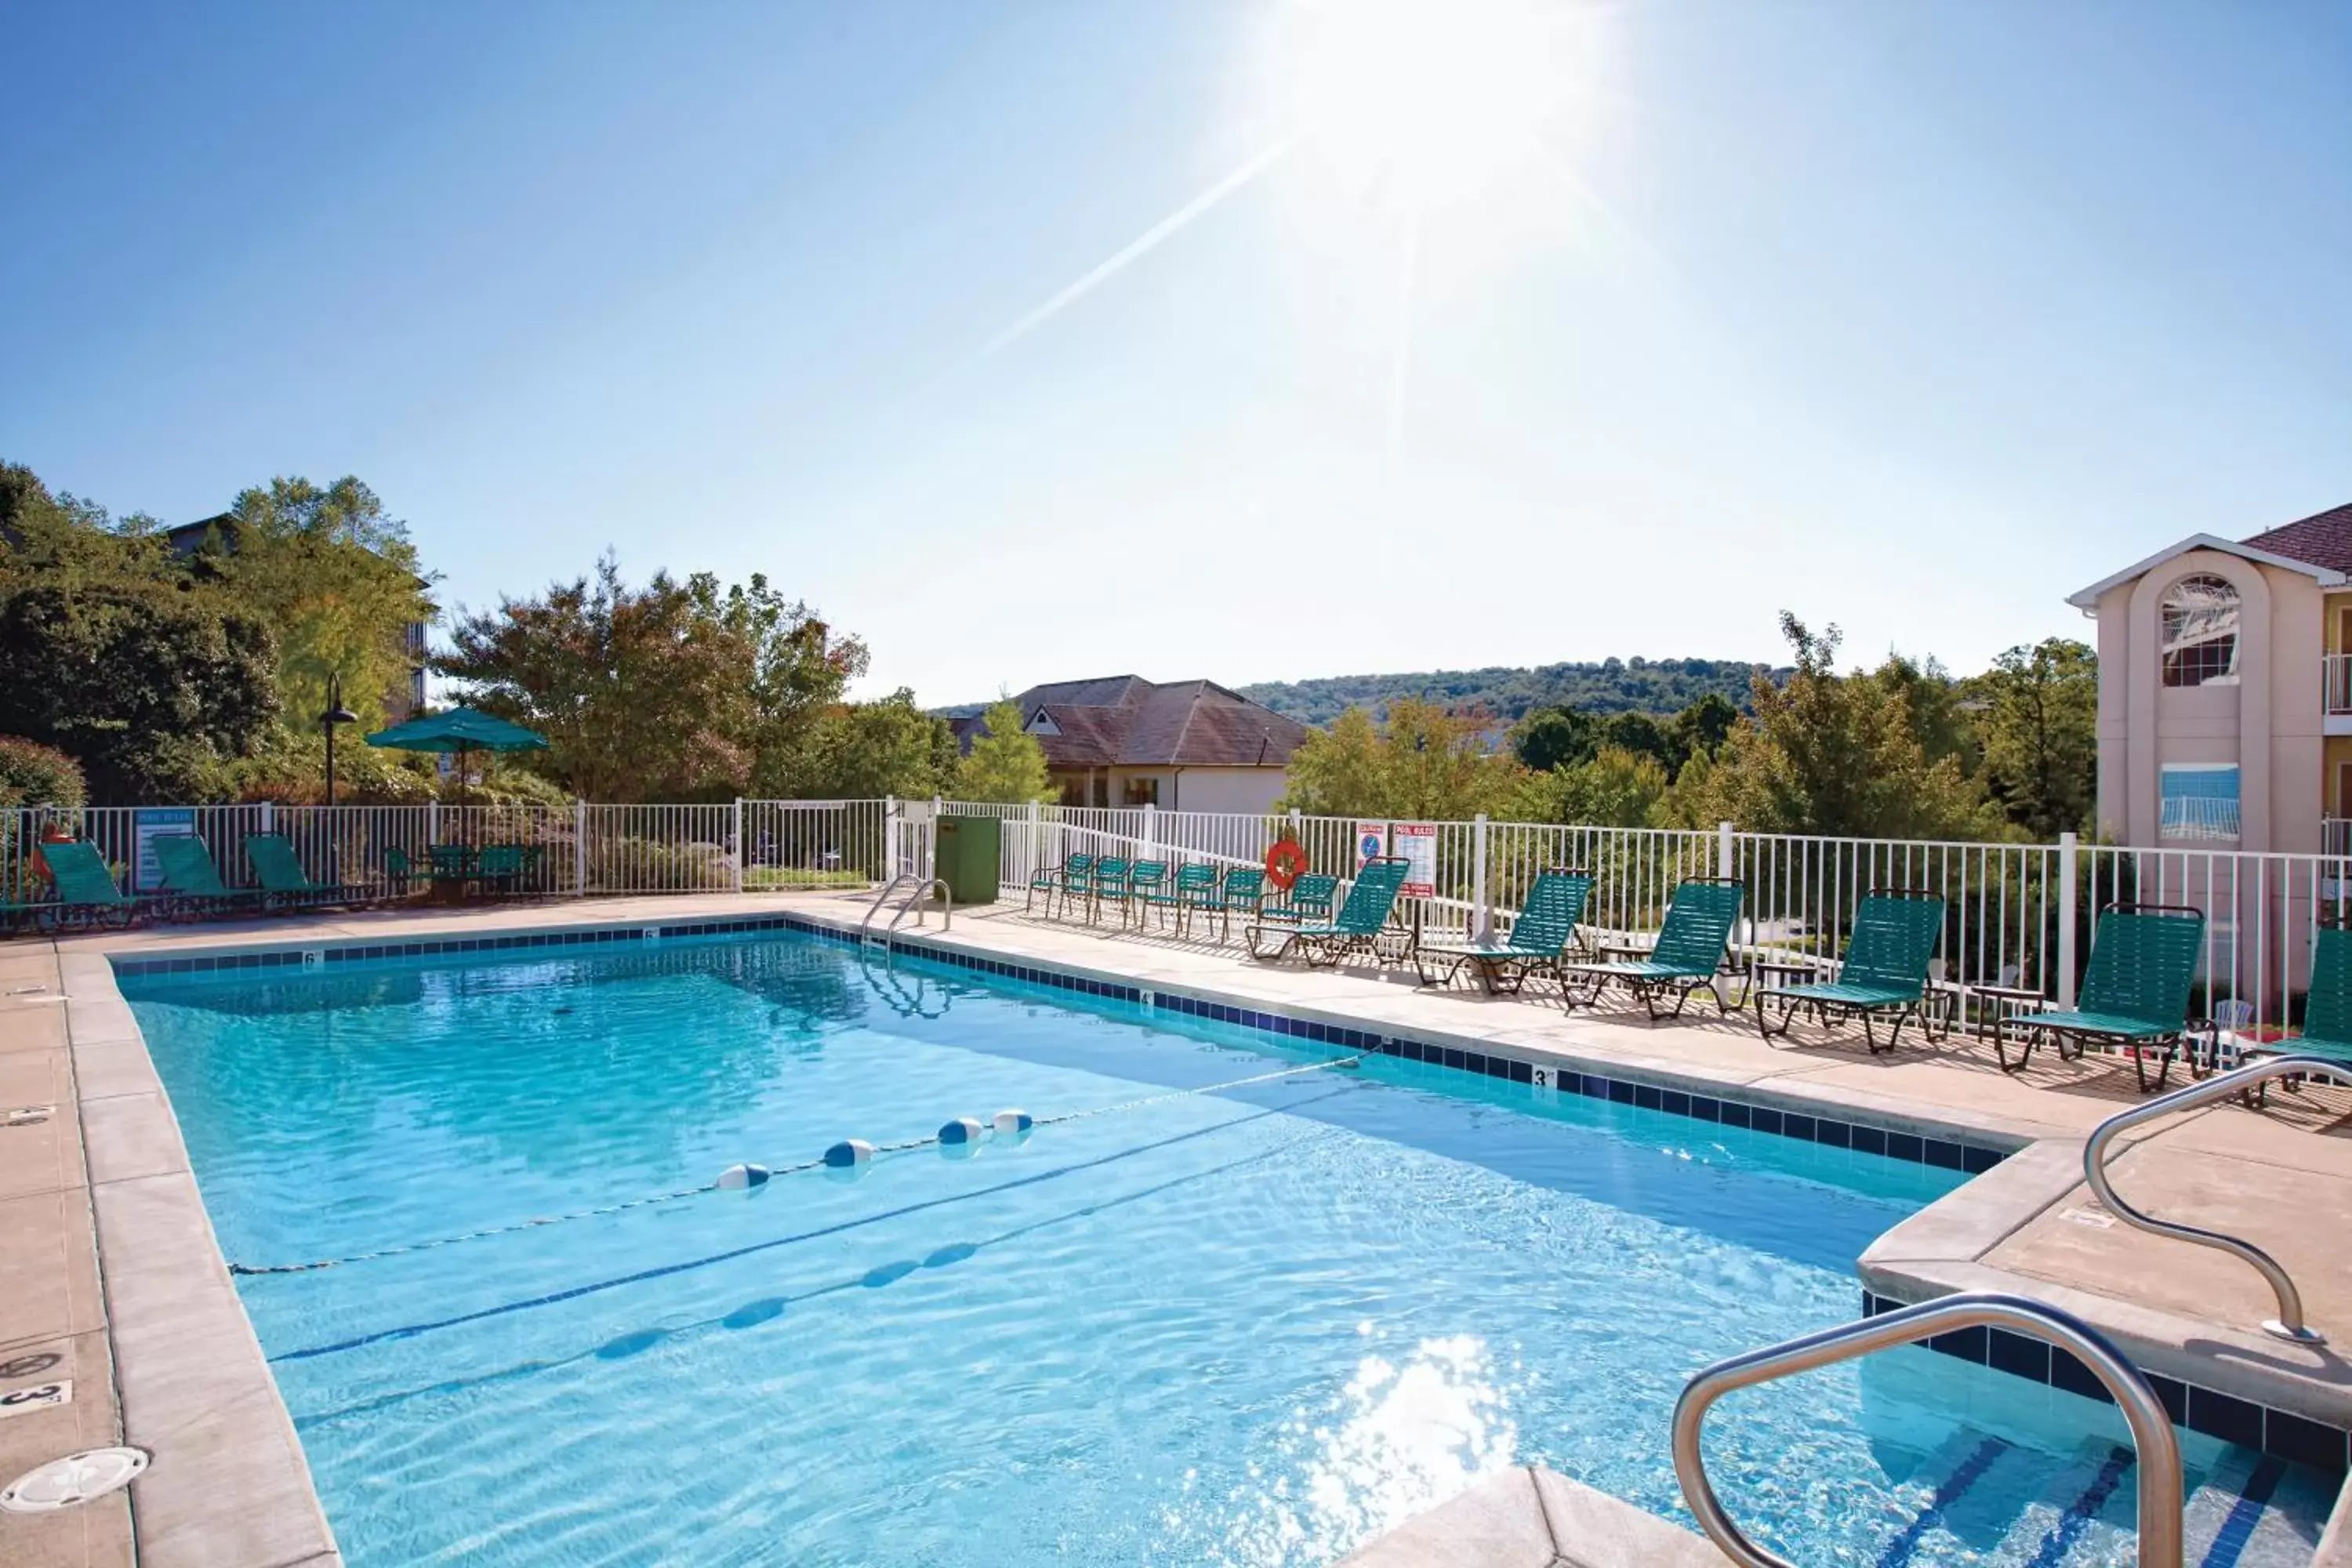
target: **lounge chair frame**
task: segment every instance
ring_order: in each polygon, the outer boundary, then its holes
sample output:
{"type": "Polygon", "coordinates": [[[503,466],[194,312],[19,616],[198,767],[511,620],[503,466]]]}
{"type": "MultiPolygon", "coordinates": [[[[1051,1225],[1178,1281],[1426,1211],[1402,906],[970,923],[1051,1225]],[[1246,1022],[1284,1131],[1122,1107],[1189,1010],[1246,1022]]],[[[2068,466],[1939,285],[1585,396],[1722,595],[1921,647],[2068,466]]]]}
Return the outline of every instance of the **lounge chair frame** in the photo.
{"type": "Polygon", "coordinates": [[[1570,946],[1582,950],[1581,923],[1594,881],[1590,870],[1556,866],[1540,869],[1514,921],[1508,939],[1500,943],[1425,942],[1415,947],[1412,958],[1421,986],[1450,984],[1465,966],[1475,966],[1486,994],[1519,994],[1529,978],[1544,973],[1566,985],[1561,965],[1570,946]],[[1449,961],[1444,973],[1433,980],[1429,973],[1429,961],[1449,961]]]}
{"type": "Polygon", "coordinates": [[[1905,1023],[1916,1017],[1922,1033],[1931,1042],[1949,1036],[1949,1022],[1938,1034],[1927,984],[1928,965],[1940,941],[1947,905],[1941,893],[1921,889],[1874,889],[1867,892],[1855,911],[1854,929],[1836,980],[1791,985],[1751,987],[1759,1034],[1768,1041],[1786,1035],[1799,1012],[1809,1012],[1823,1026],[1859,1017],[1870,1055],[1894,1051],[1905,1023]],[[1873,1020],[1892,1012],[1893,1025],[1883,1047],[1876,1038],[1873,1020]],[[1778,1027],[1773,1026],[1769,1009],[1774,1002],[1780,1005],[1778,1027]]]}
{"type": "Polygon", "coordinates": [[[1612,984],[1623,986],[1642,1001],[1652,1023],[1679,1018],[1693,992],[1705,988],[1713,996],[1722,1016],[1728,1016],[1731,1009],[1716,982],[1725,974],[1725,958],[1745,894],[1745,884],[1738,878],[1692,878],[1678,883],[1652,952],[1672,947],[1684,951],[1664,960],[1562,963],[1563,1002],[1568,1008],[1596,1005],[1601,994],[1612,984]],[[1660,1011],[1657,999],[1670,990],[1676,994],[1672,1011],[1660,1011]],[[1590,984],[1580,996],[1570,975],[1587,975],[1590,984]],[[1693,889],[1719,889],[1705,900],[1685,900],[1693,889]],[[1713,952],[1702,969],[1696,954],[1712,945],[1713,952]]]}
{"type": "Polygon", "coordinates": [[[2101,910],[2076,1010],[2006,1016],[1998,1022],[1993,1035],[1997,1061],[2004,1072],[2021,1071],[2042,1037],[2049,1037],[2061,1060],[2080,1060],[2091,1043],[2125,1049],[2131,1057],[2141,1093],[2164,1088],[2172,1061],[2198,1035],[2212,1033],[2210,1022],[2190,1022],[2188,1005],[2206,925],[2205,912],[2192,906],[2115,901],[2101,910]],[[2167,948],[2151,955],[2137,952],[2119,961],[2130,967],[2119,973],[2102,962],[2102,949],[2127,941],[2137,949],[2159,934],[2167,948]],[[2126,994],[2137,980],[2148,986],[2159,982],[2178,1001],[2126,994]],[[2178,970],[2147,981],[2142,973],[2151,956],[2156,963],[2178,970]],[[2145,1055],[2159,1049],[2159,1067],[2153,1083],[2148,1079],[2145,1055]],[[2145,927],[2110,925],[2110,917],[2167,922],[2145,927]],[[2018,1032],[2019,1055],[2013,1063],[2006,1051],[2013,1026],[2018,1032]],[[2174,1020],[2147,1016],[2158,1005],[2174,1020]]]}
{"type": "Polygon", "coordinates": [[[1396,905],[1410,864],[1401,857],[1374,857],[1365,861],[1335,916],[1322,926],[1255,921],[1244,930],[1251,958],[1263,962],[1277,962],[1297,951],[1310,968],[1336,967],[1352,954],[1361,953],[1380,961],[1379,943],[1396,905]],[[1283,939],[1271,952],[1259,950],[1260,932],[1274,931],[1283,939]]]}

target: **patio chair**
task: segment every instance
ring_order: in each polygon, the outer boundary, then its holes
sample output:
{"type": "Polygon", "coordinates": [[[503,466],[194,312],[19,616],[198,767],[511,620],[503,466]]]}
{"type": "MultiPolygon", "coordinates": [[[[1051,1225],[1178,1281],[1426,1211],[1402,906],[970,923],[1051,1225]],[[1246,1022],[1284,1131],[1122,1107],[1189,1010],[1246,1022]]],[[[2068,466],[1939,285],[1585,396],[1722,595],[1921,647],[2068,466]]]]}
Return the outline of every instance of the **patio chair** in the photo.
{"type": "Polygon", "coordinates": [[[1305,924],[1310,921],[1327,922],[1332,921],[1339,879],[1337,876],[1318,873],[1299,874],[1283,900],[1257,910],[1259,923],[1305,924]]]}
{"type": "Polygon", "coordinates": [[[164,890],[183,910],[198,914],[259,912],[268,908],[269,896],[266,889],[231,887],[223,880],[202,837],[193,835],[167,835],[152,840],[164,890]]]}
{"type": "Polygon", "coordinates": [[[1231,918],[1235,910],[1246,910],[1254,920],[1259,917],[1263,905],[1265,874],[1262,868],[1254,867],[1233,867],[1226,870],[1222,887],[1211,906],[1220,917],[1220,942],[1229,940],[1231,918]]]}
{"type": "Polygon", "coordinates": [[[1174,882],[1167,892],[1150,900],[1153,906],[1169,910],[1180,936],[1185,931],[1191,912],[1196,908],[1213,911],[1219,882],[1219,874],[1215,867],[1202,863],[1186,863],[1176,868],[1174,882]]]}
{"type": "Polygon", "coordinates": [[[1942,934],[1946,905],[1941,894],[1921,889],[1874,889],[1864,896],[1855,913],[1852,935],[1834,981],[1753,988],[1759,1030],[1766,1040],[1786,1034],[1797,1012],[1809,1009],[1825,1024],[1835,1018],[1860,1017],[1870,1054],[1894,1050],[1905,1022],[1916,1016],[1929,1039],[1937,1037],[1927,1005],[1929,962],[1942,934]],[[1874,1018],[1892,1013],[1893,1024],[1884,1047],[1874,1038],[1874,1018]],[[1780,1004],[1780,1026],[1773,1027],[1769,1006],[1780,1004]]]}
{"type": "Polygon", "coordinates": [[[1560,967],[1566,1005],[1594,1005],[1602,991],[1612,984],[1624,986],[1642,1000],[1652,1022],[1679,1016],[1694,990],[1707,989],[1727,1016],[1729,1007],[1714,985],[1739,914],[1745,888],[1737,879],[1691,879],[1678,884],[1648,957],[1616,962],[1562,963],[1560,967]],[[1678,994],[1672,1013],[1660,1013],[1656,997],[1670,988],[1678,994]],[[1586,976],[1591,984],[1582,996],[1576,995],[1570,975],[1586,976]]]}
{"type": "Polygon", "coordinates": [[[406,897],[416,882],[426,875],[425,868],[420,868],[411,851],[400,847],[387,846],[381,851],[381,861],[385,887],[393,897],[406,897]]]}
{"type": "Polygon", "coordinates": [[[511,894],[519,890],[525,860],[524,847],[518,844],[493,844],[482,847],[476,861],[475,879],[488,891],[511,894]]]}
{"type": "Polygon", "coordinates": [[[1082,852],[1068,854],[1060,865],[1038,868],[1029,879],[1027,894],[1024,899],[1024,914],[1031,912],[1037,894],[1042,892],[1045,895],[1046,916],[1051,919],[1054,899],[1058,892],[1064,895],[1066,904],[1070,890],[1087,889],[1090,884],[1095,859],[1093,855],[1082,852]]]}
{"type": "Polygon", "coordinates": [[[1120,904],[1122,924],[1125,919],[1125,902],[1132,868],[1130,860],[1122,857],[1103,856],[1097,858],[1087,889],[1087,919],[1090,923],[1098,919],[1104,901],[1120,904]]]}
{"type": "MultiPolygon", "coordinates": [[[[2300,1035],[2273,1040],[2241,1042],[2238,1053],[2241,1063],[2266,1056],[2310,1056],[2352,1066],[2352,930],[2325,926],[2315,933],[2308,987],[2300,1035]]],[[[2258,1107],[2266,1102],[2267,1082],[2255,1086],[2251,1102],[2258,1107]]],[[[2286,1079],[2290,1089],[2300,1080],[2286,1079]]]]}
{"type": "Polygon", "coordinates": [[[278,834],[252,835],[245,842],[246,853],[262,887],[281,907],[312,907],[364,901],[365,890],[341,885],[323,884],[311,880],[288,838],[278,834]]]}
{"type": "Polygon", "coordinates": [[[461,894],[465,886],[475,879],[476,851],[472,846],[464,844],[435,844],[428,847],[428,880],[436,889],[443,886],[455,886],[461,894]]]}
{"type": "Polygon", "coordinates": [[[1097,890],[1098,899],[1106,898],[1120,905],[1122,925],[1132,921],[1140,926],[1151,899],[1165,889],[1169,869],[1168,863],[1163,860],[1132,860],[1124,882],[1097,890]]]}
{"type": "Polygon", "coordinates": [[[132,897],[122,892],[112,871],[92,844],[86,841],[42,842],[37,847],[58,895],[40,922],[48,929],[75,924],[91,927],[102,925],[128,925],[140,916],[151,913],[169,901],[132,897]]]}
{"type": "Polygon", "coordinates": [[[2204,912],[2188,906],[2116,903],[2100,912],[2076,1009],[2006,1016],[1993,1035],[1998,1062],[2006,1072],[2022,1069],[2042,1037],[2051,1037],[2061,1058],[2080,1060],[2088,1043],[2121,1047],[2130,1054],[2140,1090],[2163,1088],[2172,1060],[2191,1036],[2189,1007],[2205,929],[2204,912]],[[2161,1050],[2156,1083],[2148,1082],[2145,1061],[2149,1050],[2161,1050]],[[2005,1051],[2013,1027],[2021,1035],[2019,1058],[2012,1064],[2005,1051]]]}
{"type": "Polygon", "coordinates": [[[1547,973],[1560,980],[1559,965],[1576,936],[1595,880],[1589,871],[1553,867],[1540,871],[1524,900],[1507,940],[1501,942],[1423,942],[1413,956],[1422,985],[1449,984],[1465,965],[1475,965],[1486,994],[1518,994],[1531,974],[1547,973]],[[1451,960],[1444,974],[1432,981],[1424,959],[1451,960]]]}
{"type": "Polygon", "coordinates": [[[1320,924],[1252,923],[1245,931],[1251,957],[1266,962],[1277,961],[1297,950],[1311,967],[1337,965],[1352,952],[1378,956],[1377,940],[1390,920],[1409,867],[1402,858],[1381,857],[1366,861],[1335,918],[1320,924]],[[1271,952],[1259,951],[1260,932],[1271,930],[1282,936],[1281,943],[1271,952]]]}

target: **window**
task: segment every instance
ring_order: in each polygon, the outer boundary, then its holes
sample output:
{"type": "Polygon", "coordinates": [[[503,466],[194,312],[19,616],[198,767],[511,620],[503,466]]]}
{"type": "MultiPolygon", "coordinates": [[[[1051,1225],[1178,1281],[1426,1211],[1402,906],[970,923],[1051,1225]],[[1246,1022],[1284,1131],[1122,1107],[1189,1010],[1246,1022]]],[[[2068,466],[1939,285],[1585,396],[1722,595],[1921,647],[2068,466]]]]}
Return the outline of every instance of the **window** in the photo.
{"type": "Polygon", "coordinates": [[[1124,782],[1124,805],[1130,807],[1158,805],[1159,780],[1156,776],[1149,777],[1130,777],[1124,782]]]}
{"type": "Polygon", "coordinates": [[[2240,600],[2237,591],[2228,582],[2210,574],[2194,574],[2179,580],[2165,594],[2160,609],[2163,686],[2179,688],[2237,684],[2240,600]]]}
{"type": "Polygon", "coordinates": [[[2240,770],[2237,764],[2165,764],[2160,768],[2159,837],[2168,839],[2234,839],[2240,836],[2240,770]]]}

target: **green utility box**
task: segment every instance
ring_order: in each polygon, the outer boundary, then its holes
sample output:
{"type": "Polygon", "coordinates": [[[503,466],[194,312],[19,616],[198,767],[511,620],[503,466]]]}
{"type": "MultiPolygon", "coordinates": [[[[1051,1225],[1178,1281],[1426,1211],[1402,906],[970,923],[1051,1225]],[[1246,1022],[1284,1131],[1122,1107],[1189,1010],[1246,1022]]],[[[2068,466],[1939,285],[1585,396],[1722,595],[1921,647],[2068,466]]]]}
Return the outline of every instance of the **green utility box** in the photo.
{"type": "Polygon", "coordinates": [[[936,821],[936,873],[947,885],[955,907],[991,903],[1000,897],[1001,821],[996,817],[941,815],[936,821]]]}

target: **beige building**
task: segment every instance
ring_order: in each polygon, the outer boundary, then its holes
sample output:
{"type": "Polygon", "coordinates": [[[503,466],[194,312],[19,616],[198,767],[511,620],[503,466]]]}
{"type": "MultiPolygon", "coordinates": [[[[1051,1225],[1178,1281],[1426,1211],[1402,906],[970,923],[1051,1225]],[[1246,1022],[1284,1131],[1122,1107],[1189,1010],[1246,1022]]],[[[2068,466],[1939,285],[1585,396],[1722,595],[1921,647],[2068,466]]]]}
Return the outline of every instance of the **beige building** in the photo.
{"type": "MultiPolygon", "coordinates": [[[[1285,792],[1287,763],[1308,731],[1302,725],[1213,682],[1197,679],[1164,684],[1126,675],[1036,686],[1016,697],[1026,731],[1039,741],[1062,805],[1254,814],[1269,813],[1285,792]]],[[[968,751],[972,736],[987,731],[980,718],[954,720],[960,743],[968,751]]]]}
{"type": "Polygon", "coordinates": [[[2352,504],[2242,540],[2193,535],[2069,598],[2095,619],[2099,662],[2098,816],[2103,836],[2128,845],[2302,852],[2352,850],[2352,504]]]}

